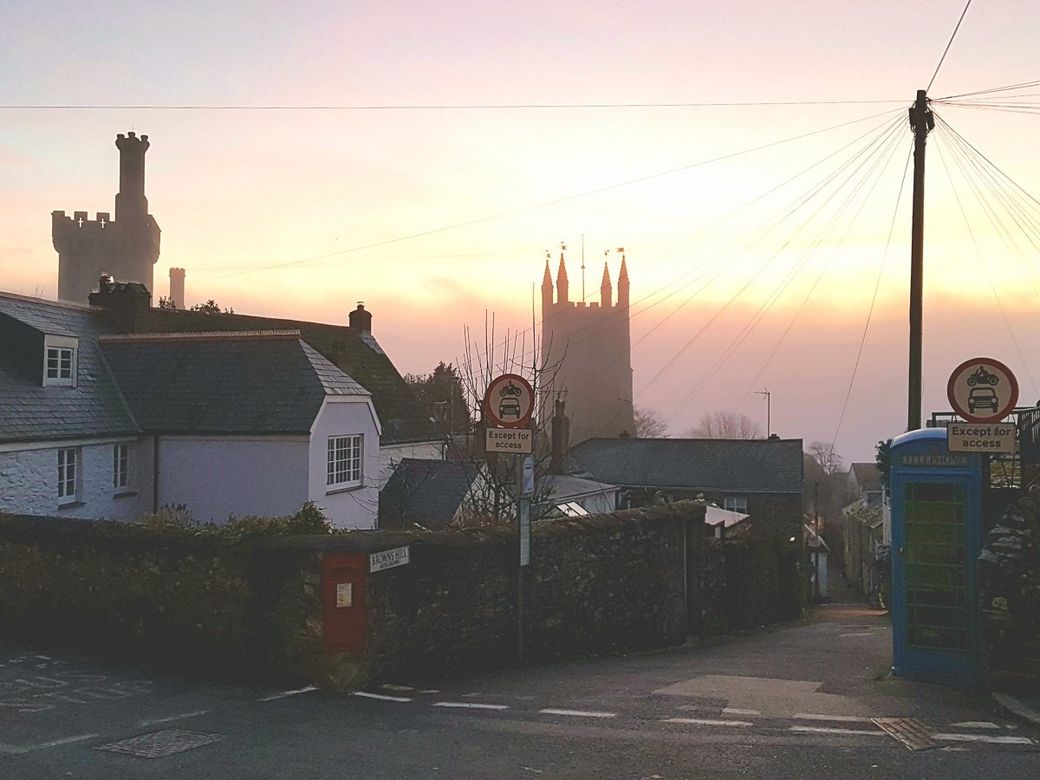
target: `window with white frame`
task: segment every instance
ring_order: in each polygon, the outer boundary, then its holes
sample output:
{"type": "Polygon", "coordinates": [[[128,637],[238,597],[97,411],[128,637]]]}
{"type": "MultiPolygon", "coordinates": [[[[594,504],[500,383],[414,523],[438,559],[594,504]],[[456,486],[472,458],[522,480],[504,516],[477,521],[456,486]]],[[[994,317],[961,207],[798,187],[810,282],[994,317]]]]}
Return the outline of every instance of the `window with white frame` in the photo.
{"type": "Polygon", "coordinates": [[[57,451],[57,470],[58,486],[57,493],[60,504],[75,501],[77,496],[78,458],[78,450],[74,448],[62,448],[57,451]]]}
{"type": "Polygon", "coordinates": [[[723,509],[736,512],[743,514],[747,514],[747,496],[730,496],[724,498],[724,502],[723,509]]]}
{"type": "Polygon", "coordinates": [[[117,489],[127,487],[128,483],[129,447],[129,443],[115,444],[113,450],[113,487],[117,489]]]}
{"type": "Polygon", "coordinates": [[[44,385],[69,386],[76,386],[78,349],[78,340],[74,337],[46,335],[44,345],[44,385]]]}
{"type": "Polygon", "coordinates": [[[328,488],[338,488],[358,486],[362,484],[363,470],[363,435],[346,435],[328,437],[327,484],[328,488]]]}

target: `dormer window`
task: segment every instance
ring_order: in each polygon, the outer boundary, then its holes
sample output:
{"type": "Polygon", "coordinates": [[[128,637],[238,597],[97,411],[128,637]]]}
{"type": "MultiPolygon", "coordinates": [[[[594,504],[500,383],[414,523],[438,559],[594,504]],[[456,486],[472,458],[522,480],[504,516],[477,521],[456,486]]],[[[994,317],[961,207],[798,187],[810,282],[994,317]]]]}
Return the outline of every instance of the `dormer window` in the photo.
{"type": "Polygon", "coordinates": [[[48,386],[68,386],[75,387],[77,383],[78,340],[74,337],[46,335],[44,347],[44,370],[43,385],[48,386]]]}

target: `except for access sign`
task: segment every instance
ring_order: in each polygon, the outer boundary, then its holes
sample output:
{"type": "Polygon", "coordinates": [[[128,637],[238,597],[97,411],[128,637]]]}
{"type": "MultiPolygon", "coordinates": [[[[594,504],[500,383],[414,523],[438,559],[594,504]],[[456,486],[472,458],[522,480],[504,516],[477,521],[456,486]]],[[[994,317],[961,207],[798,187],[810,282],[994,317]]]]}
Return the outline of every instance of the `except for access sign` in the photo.
{"type": "Polygon", "coordinates": [[[488,423],[501,428],[525,428],[529,427],[534,407],[534,396],[532,387],[527,380],[516,374],[503,374],[490,383],[485,394],[483,408],[485,419],[488,423]]]}
{"type": "Polygon", "coordinates": [[[954,370],[948,382],[948,398],[954,411],[966,420],[977,423],[998,422],[1010,414],[1018,400],[1019,390],[1017,380],[1011,370],[1001,362],[988,358],[974,358],[963,363],[954,370]]]}
{"type": "Polygon", "coordinates": [[[1017,430],[1015,425],[1010,423],[964,423],[952,422],[947,426],[948,438],[948,448],[950,452],[1001,453],[1016,453],[1017,430]]]}
{"type": "Polygon", "coordinates": [[[486,452],[493,452],[519,454],[529,454],[533,452],[533,433],[531,429],[521,428],[490,428],[486,428],[486,452]]]}

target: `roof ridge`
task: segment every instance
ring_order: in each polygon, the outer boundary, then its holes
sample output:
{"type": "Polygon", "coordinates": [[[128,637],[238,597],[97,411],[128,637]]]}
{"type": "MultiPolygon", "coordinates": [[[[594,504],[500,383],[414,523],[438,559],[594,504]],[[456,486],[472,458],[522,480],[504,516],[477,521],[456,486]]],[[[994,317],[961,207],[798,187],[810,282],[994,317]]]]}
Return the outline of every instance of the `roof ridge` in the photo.
{"type": "Polygon", "coordinates": [[[165,333],[161,332],[134,334],[102,335],[98,337],[99,341],[105,343],[163,341],[191,341],[226,340],[302,339],[300,330],[295,330],[266,330],[232,331],[176,332],[165,333]]]}
{"type": "Polygon", "coordinates": [[[0,290],[0,297],[21,301],[52,306],[86,312],[96,312],[105,311],[100,307],[86,305],[73,302],[54,300],[39,297],[31,296],[0,290]]]}

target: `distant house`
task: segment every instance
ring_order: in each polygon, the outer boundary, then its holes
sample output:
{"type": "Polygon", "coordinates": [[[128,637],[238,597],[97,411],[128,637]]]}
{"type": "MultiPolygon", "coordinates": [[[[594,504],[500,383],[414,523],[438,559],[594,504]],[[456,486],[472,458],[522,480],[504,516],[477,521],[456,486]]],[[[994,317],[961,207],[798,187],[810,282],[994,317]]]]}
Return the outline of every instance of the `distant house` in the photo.
{"type": "Polygon", "coordinates": [[[418,526],[434,530],[462,524],[477,498],[484,481],[484,466],[466,462],[404,458],[398,463],[379,495],[379,528],[408,529],[418,526]]]}
{"type": "Polygon", "coordinates": [[[213,313],[151,308],[149,292],[138,284],[106,283],[90,296],[90,303],[110,311],[120,324],[120,332],[143,334],[241,331],[296,330],[306,343],[368,391],[382,426],[379,470],[371,479],[380,488],[389,477],[395,464],[405,458],[438,459],[444,455],[444,440],[437,433],[432,410],[422,408],[399,372],[374,337],[372,331],[372,314],[361,304],[349,312],[348,325],[335,325],[305,321],[231,313],[213,313]]]}
{"type": "Polygon", "coordinates": [[[587,440],[570,449],[575,466],[593,479],[626,488],[630,506],[641,506],[660,501],[701,498],[724,509],[751,516],[749,521],[756,530],[800,536],[803,481],[802,443],[800,439],[761,439],[739,440],[707,439],[651,439],[618,438],[587,440]]]}
{"type": "Polygon", "coordinates": [[[881,506],[883,491],[880,469],[876,463],[851,463],[847,478],[851,496],[864,499],[869,506],[881,506]]]}
{"type": "Polygon", "coordinates": [[[322,507],[335,526],[347,528],[375,527],[377,491],[373,478],[379,467],[379,422],[369,392],[304,342],[298,331],[130,336],[113,335],[125,327],[111,311],[0,294],[0,512],[128,520],[166,505],[184,505],[196,520],[222,522],[231,514],[288,515],[310,499],[322,507]]]}

